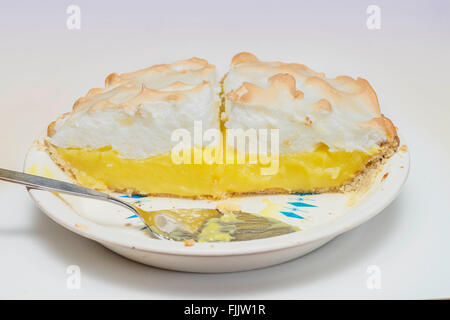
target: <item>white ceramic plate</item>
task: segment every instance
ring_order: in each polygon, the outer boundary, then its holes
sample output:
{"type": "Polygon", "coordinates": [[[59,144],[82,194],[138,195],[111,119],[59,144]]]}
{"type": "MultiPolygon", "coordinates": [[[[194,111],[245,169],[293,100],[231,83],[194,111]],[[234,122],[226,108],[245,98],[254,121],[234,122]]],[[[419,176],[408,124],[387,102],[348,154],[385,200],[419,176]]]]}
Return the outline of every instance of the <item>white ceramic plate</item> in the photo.
{"type": "MultiPolygon", "coordinates": [[[[299,257],[321,246],[338,235],[351,229],[368,220],[383,210],[398,194],[407,177],[409,169],[409,154],[405,147],[400,149],[386,164],[369,190],[363,194],[333,194],[257,196],[237,198],[226,200],[239,204],[244,211],[270,216],[301,228],[301,231],[286,235],[258,240],[224,243],[197,243],[193,246],[188,247],[182,242],[168,241],[153,239],[134,215],[125,209],[105,202],[36,190],[30,190],[31,196],[42,210],[52,219],[66,228],[85,237],[98,242],[121,255],[136,261],[153,266],[174,270],[196,272],[227,272],[248,270],[273,265],[299,257]]],[[[25,160],[24,171],[62,180],[70,181],[68,177],[53,163],[38,140],[31,147],[25,160]]],[[[178,199],[157,197],[132,198],[117,194],[129,202],[136,202],[144,209],[182,208],[195,207],[215,208],[219,201],[178,199]]],[[[405,140],[401,136],[402,146],[405,140]]]]}

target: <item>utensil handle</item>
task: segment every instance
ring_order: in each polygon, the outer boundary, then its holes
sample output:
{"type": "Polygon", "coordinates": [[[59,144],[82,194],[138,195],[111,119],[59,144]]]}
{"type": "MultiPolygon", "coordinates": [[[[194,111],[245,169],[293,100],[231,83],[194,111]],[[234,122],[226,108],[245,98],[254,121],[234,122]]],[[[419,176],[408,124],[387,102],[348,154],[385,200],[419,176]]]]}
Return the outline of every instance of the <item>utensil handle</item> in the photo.
{"type": "MultiPolygon", "coordinates": [[[[25,185],[29,188],[62,193],[85,197],[111,202],[126,208],[132,211],[137,215],[144,225],[148,226],[148,224],[137,209],[132,205],[126,202],[102,192],[80,186],[74,184],[30,174],[0,168],[0,180],[4,180],[10,182],[25,185]]],[[[162,235],[158,234],[149,227],[148,229],[153,236],[158,239],[165,239],[162,235]]]]}
{"type": "Polygon", "coordinates": [[[112,199],[108,194],[91,189],[80,186],[70,183],[48,178],[43,177],[35,175],[0,168],[0,180],[3,180],[28,186],[33,189],[37,189],[41,190],[52,191],[81,196],[108,201],[112,199]]]}

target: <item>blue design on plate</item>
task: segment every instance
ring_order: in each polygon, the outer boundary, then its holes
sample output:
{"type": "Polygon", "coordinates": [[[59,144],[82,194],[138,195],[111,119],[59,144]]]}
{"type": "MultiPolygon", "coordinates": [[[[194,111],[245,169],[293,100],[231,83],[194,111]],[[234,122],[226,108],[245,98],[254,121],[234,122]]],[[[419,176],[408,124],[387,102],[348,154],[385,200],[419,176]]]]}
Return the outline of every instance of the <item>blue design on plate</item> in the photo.
{"type": "MultiPolygon", "coordinates": [[[[287,204],[287,205],[280,213],[288,217],[300,219],[304,219],[305,218],[297,213],[300,212],[305,212],[299,208],[305,208],[318,207],[315,205],[304,202],[307,200],[303,197],[309,195],[313,195],[309,193],[307,194],[296,194],[294,199],[290,200],[287,204]]],[[[307,199],[313,201],[315,201],[312,199],[307,199]]]]}
{"type": "Polygon", "coordinates": [[[281,211],[280,213],[288,217],[296,218],[300,219],[304,219],[305,218],[292,212],[281,211]]]}
{"type": "Polygon", "coordinates": [[[146,198],[146,196],[138,195],[130,195],[132,196],[126,195],[120,195],[120,197],[128,199],[132,199],[135,201],[131,201],[132,204],[142,203],[143,201],[144,200],[134,200],[136,199],[141,199],[146,198]]]}
{"type": "Polygon", "coordinates": [[[295,202],[289,202],[287,203],[295,207],[317,207],[314,205],[309,204],[302,202],[299,201],[295,202]]]}
{"type": "Polygon", "coordinates": [[[126,198],[137,199],[144,198],[147,196],[137,195],[120,195],[120,197],[126,198]]]}
{"type": "MultiPolygon", "coordinates": [[[[147,198],[146,196],[138,195],[120,195],[120,197],[132,200],[132,201],[129,202],[132,204],[137,204],[142,203],[146,200],[144,199],[142,198],[147,198]],[[135,200],[137,199],[142,199],[144,200],[135,200]]],[[[138,216],[136,215],[132,215],[125,218],[127,219],[131,219],[138,218],[138,216]]],[[[145,230],[145,227],[144,228],[145,230]]]]}

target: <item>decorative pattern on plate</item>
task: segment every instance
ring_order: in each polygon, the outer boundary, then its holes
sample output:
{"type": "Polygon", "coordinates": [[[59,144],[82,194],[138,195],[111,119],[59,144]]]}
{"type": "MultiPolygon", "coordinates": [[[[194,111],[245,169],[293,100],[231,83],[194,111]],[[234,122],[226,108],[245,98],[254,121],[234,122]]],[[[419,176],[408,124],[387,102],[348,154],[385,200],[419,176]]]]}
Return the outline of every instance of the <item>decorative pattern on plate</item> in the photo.
{"type": "MultiPolygon", "coordinates": [[[[302,194],[280,195],[262,195],[232,198],[225,200],[198,200],[179,198],[157,197],[148,197],[135,195],[131,196],[120,194],[115,195],[148,211],[166,209],[189,208],[216,208],[219,204],[230,203],[244,211],[276,219],[305,230],[312,228],[319,224],[329,222],[344,212],[347,196],[343,194],[329,194],[302,194]],[[335,209],[339,208],[334,215],[328,214],[331,210],[330,205],[335,209]]],[[[90,199],[61,194],[57,195],[78,215],[89,220],[94,223],[109,227],[116,228],[118,232],[129,233],[138,233],[142,236],[149,237],[145,227],[137,216],[124,209],[114,205],[90,199]]],[[[67,176],[55,165],[43,150],[37,154],[40,158],[30,165],[31,173],[43,175],[53,178],[68,180],[67,176]]]]}
{"type": "MultiPolygon", "coordinates": [[[[409,154],[406,145],[387,162],[378,175],[373,185],[362,195],[335,193],[320,194],[264,195],[231,199],[224,201],[178,199],[172,198],[127,197],[127,201],[136,202],[147,209],[155,210],[180,207],[187,208],[215,208],[219,203],[228,202],[240,206],[241,210],[275,218],[292,225],[299,227],[302,231],[272,238],[240,242],[218,243],[200,243],[187,247],[182,242],[153,240],[137,219],[133,218],[129,211],[115,205],[95,200],[34,190],[30,191],[31,196],[48,216],[69,230],[96,241],[121,255],[142,263],[169,269],[196,272],[224,272],[248,270],[272,265],[301,256],[321,246],[336,236],[353,228],[373,217],[384,209],[398,194],[407,177],[409,169],[409,154]]],[[[24,171],[66,181],[71,181],[49,157],[38,140],[30,149],[24,164],[24,171]]]]}

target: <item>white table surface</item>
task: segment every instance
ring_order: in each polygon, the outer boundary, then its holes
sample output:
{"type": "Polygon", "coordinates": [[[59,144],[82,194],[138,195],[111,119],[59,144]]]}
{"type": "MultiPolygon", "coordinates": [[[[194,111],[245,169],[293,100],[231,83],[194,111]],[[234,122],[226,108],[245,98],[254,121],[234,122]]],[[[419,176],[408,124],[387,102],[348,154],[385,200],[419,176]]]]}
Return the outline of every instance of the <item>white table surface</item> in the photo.
{"type": "Polygon", "coordinates": [[[126,72],[150,65],[195,56],[205,57],[224,71],[234,53],[244,50],[253,52],[261,58],[301,62],[330,75],[346,74],[368,79],[377,92],[383,112],[394,121],[406,138],[412,157],[410,176],[400,196],[386,209],[372,220],[336,239],[318,250],[299,259],[266,269],[230,274],[193,274],[167,271],[146,266],[124,259],[96,243],[74,234],[53,222],[39,210],[21,186],[0,182],[0,298],[58,298],[233,299],[336,298],[434,298],[450,296],[450,62],[450,6],[448,1],[314,1],[255,1],[179,1],[128,1],[121,4],[96,1],[0,1],[0,167],[20,170],[28,145],[60,114],[70,110],[73,101],[92,87],[102,86],[104,77],[111,72],[126,72]],[[68,4],[77,4],[81,10],[81,29],[69,31],[66,26],[68,4]],[[381,7],[381,30],[368,30],[366,9],[371,3],[381,7]],[[81,270],[81,286],[79,290],[69,290],[66,285],[68,265],[78,265],[81,270]],[[381,290],[369,290],[366,284],[369,265],[377,265],[381,273],[381,290]]]}

